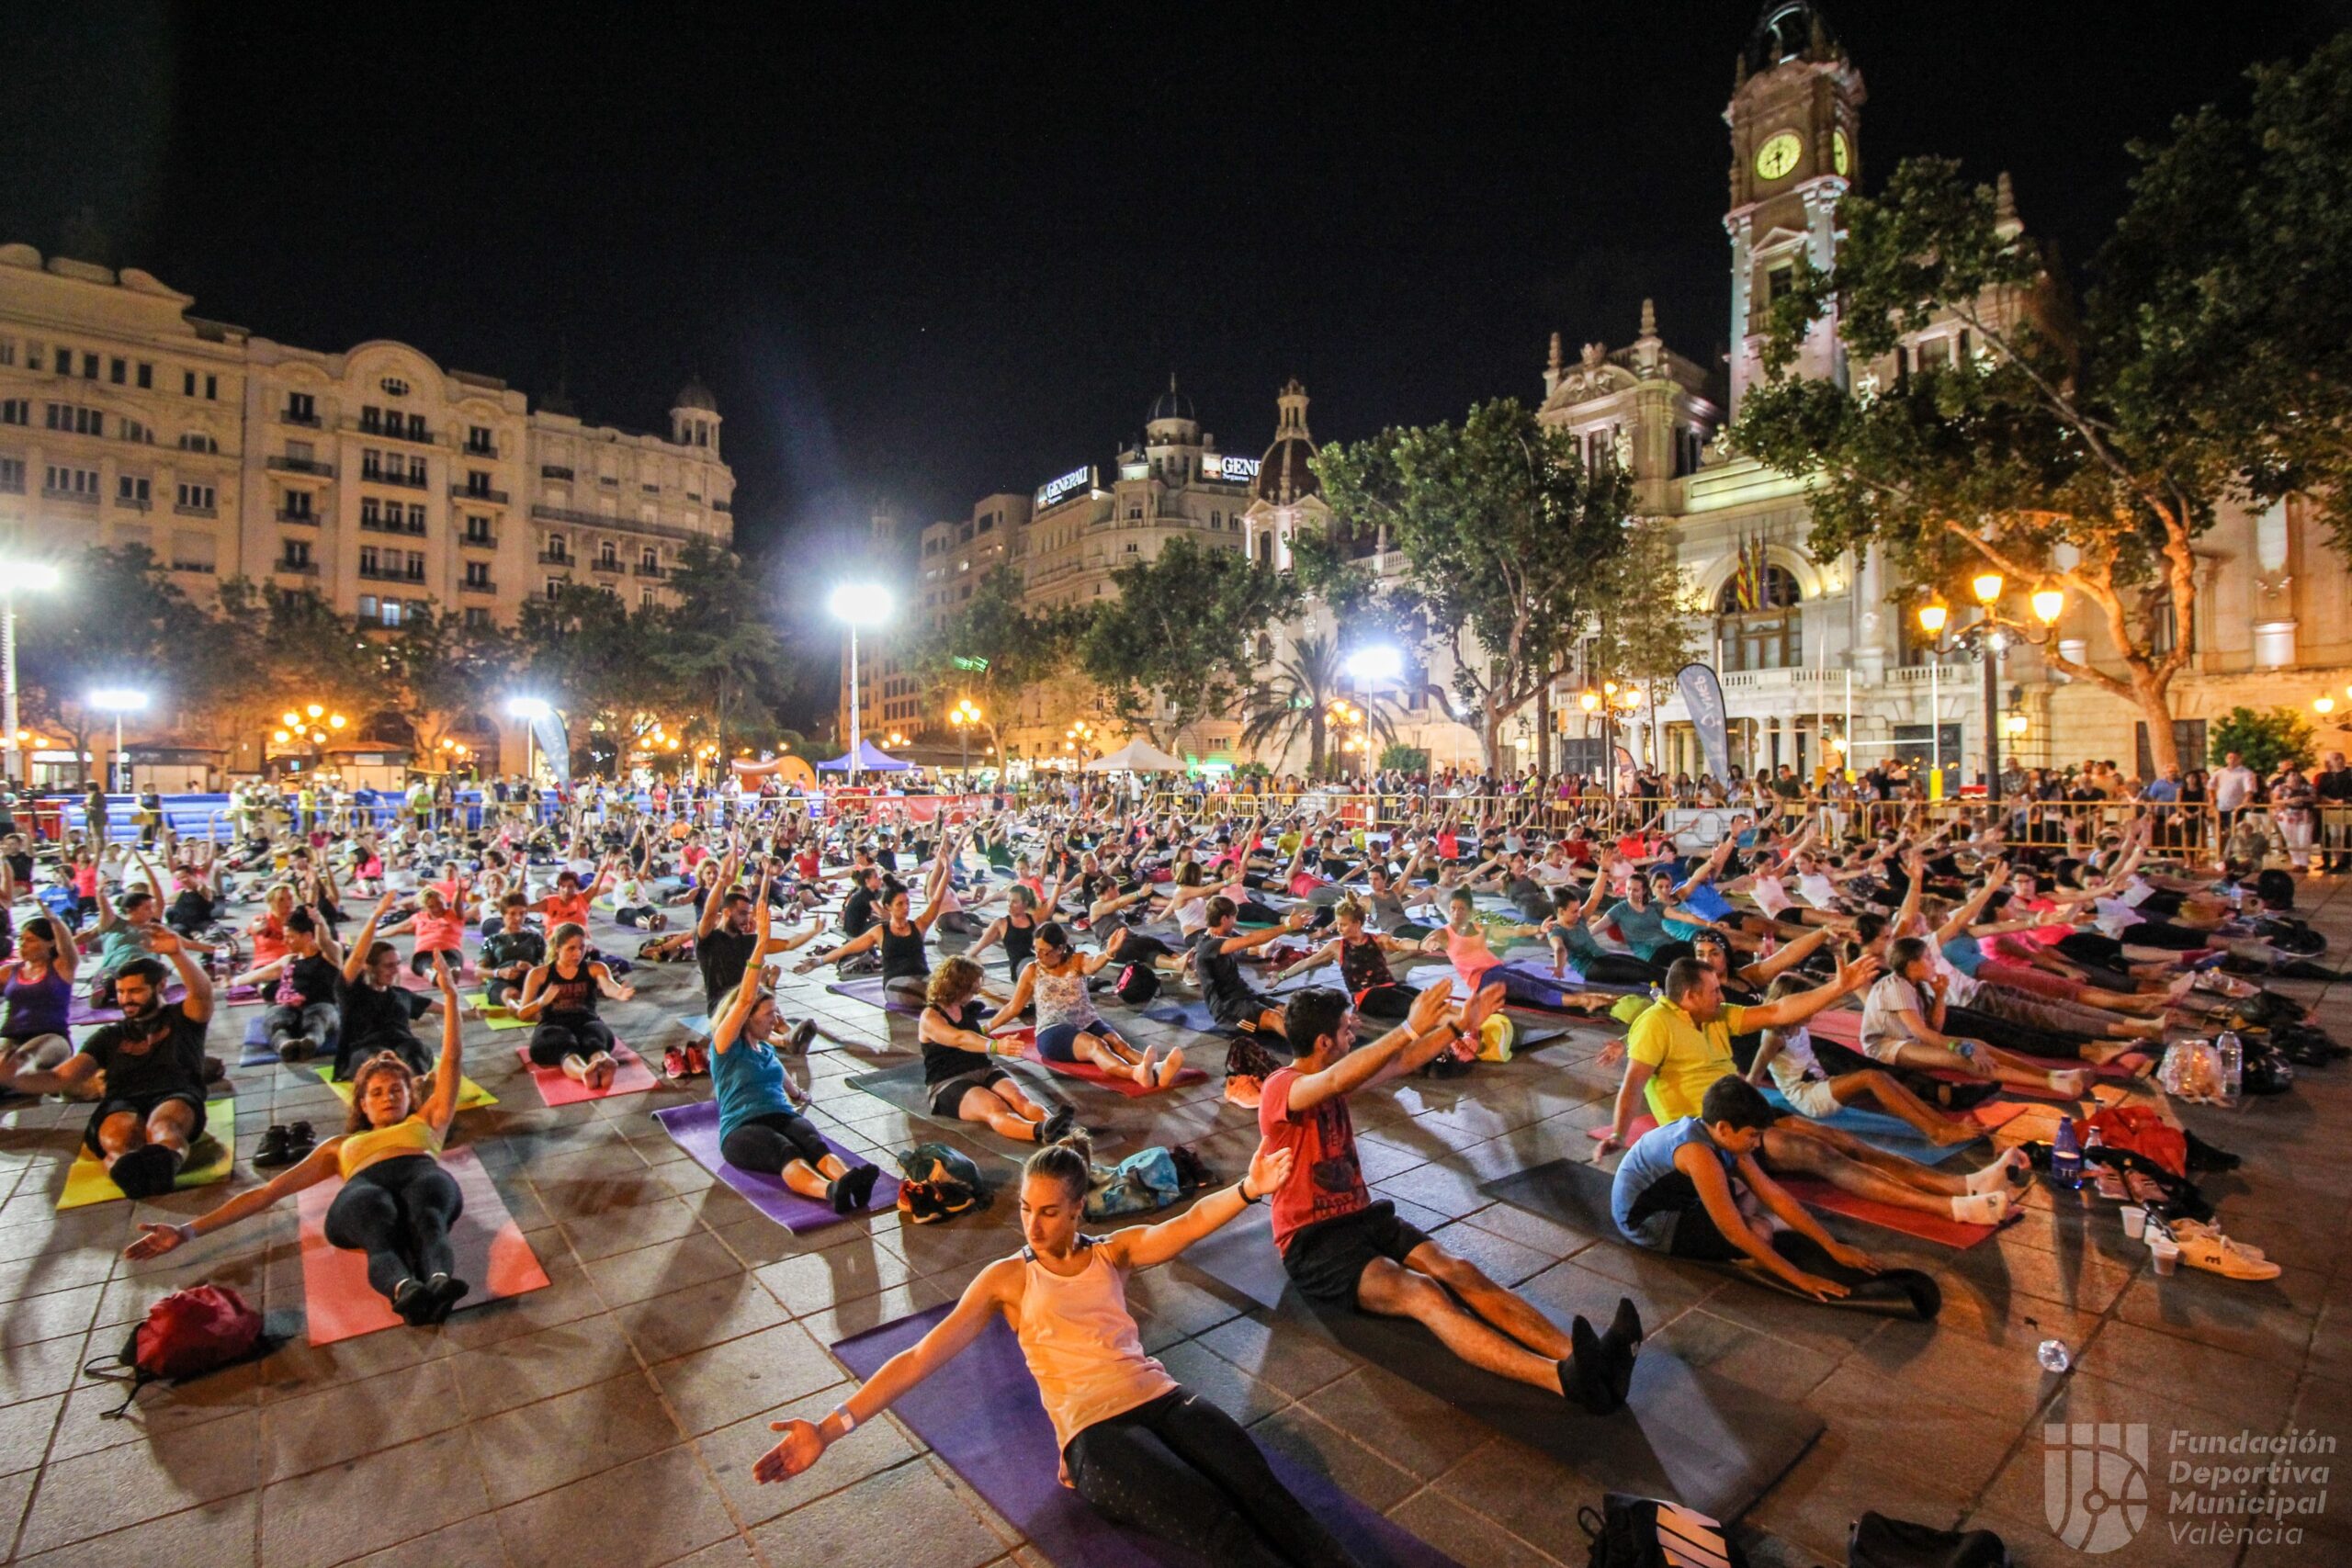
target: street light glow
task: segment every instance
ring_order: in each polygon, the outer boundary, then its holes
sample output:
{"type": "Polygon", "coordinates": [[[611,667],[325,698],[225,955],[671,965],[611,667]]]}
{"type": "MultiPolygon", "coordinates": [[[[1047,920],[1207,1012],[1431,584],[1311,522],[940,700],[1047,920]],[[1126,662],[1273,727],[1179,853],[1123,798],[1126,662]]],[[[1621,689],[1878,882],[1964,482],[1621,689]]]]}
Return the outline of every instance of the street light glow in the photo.
{"type": "Polygon", "coordinates": [[[829,611],[834,618],[853,626],[874,625],[887,619],[891,613],[892,602],[888,590],[875,583],[854,583],[837,586],[829,597],[829,611]]]}
{"type": "Polygon", "coordinates": [[[100,712],[118,713],[143,711],[149,704],[149,694],[127,688],[102,688],[91,691],[86,701],[90,707],[100,712]]]}
{"type": "Polygon", "coordinates": [[[553,710],[545,700],[530,697],[515,697],[509,700],[506,710],[511,717],[534,722],[549,718],[553,710]]]}
{"type": "Polygon", "coordinates": [[[1400,650],[1391,645],[1372,645],[1358,649],[1348,658],[1345,668],[1348,673],[1356,680],[1374,682],[1396,681],[1402,677],[1403,657],[1400,650]]]}
{"type": "Polygon", "coordinates": [[[9,588],[40,591],[52,591],[61,585],[62,576],[55,566],[45,563],[7,560],[0,562],[0,581],[9,588]]]}

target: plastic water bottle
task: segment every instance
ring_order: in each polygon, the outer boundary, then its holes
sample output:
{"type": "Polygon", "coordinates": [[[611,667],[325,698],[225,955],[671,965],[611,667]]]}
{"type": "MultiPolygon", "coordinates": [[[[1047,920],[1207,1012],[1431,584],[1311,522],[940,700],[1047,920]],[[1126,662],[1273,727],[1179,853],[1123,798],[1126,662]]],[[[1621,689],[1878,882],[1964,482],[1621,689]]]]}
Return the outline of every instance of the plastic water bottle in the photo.
{"type": "Polygon", "coordinates": [[[2075,1118],[2063,1119],[2053,1141],[2050,1167],[2050,1177],[2053,1185],[2070,1190],[2080,1190],[2083,1179],[2083,1161],[2075,1118]]]}
{"type": "Polygon", "coordinates": [[[2219,1070],[2222,1103],[2234,1105],[2241,1098],[2243,1078],[2243,1046],[2241,1039],[2234,1031],[2224,1031],[2215,1038],[2214,1046],[2219,1070]]]}
{"type": "Polygon", "coordinates": [[[2058,1338],[2041,1340],[2037,1349],[2037,1360],[2045,1371],[2063,1375],[2071,1369],[2071,1359],[2065,1345],[2058,1338]]]}

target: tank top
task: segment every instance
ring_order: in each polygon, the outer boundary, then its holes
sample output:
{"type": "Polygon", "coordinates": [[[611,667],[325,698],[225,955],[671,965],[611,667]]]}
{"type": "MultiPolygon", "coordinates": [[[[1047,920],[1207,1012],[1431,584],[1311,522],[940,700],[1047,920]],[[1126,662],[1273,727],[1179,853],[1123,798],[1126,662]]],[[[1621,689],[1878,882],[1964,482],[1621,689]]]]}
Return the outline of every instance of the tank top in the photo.
{"type": "Polygon", "coordinates": [[[879,941],[884,979],[927,977],[929,971],[924,954],[925,936],[921,928],[912,926],[902,935],[893,931],[885,923],[879,941]]]}
{"type": "Polygon", "coordinates": [[[1342,942],[1340,959],[1344,987],[1352,996],[1359,996],[1375,987],[1394,985],[1396,981],[1385,961],[1385,953],[1378,942],[1368,936],[1362,942],[1342,942]]]}
{"type": "Polygon", "coordinates": [[[1009,914],[1006,918],[1002,942],[1011,971],[1017,975],[1021,968],[1034,958],[1035,922],[1034,919],[1027,924],[1019,924],[1009,914]]]}
{"type": "MultiPolygon", "coordinates": [[[[934,1043],[927,1041],[922,1043],[925,1087],[929,1088],[970,1075],[987,1071],[994,1065],[990,1055],[958,1046],[934,1043]]],[[[975,1001],[967,1005],[961,1015],[951,1015],[934,1005],[926,1010],[956,1028],[978,1031],[979,1005],[975,1001]]]]}
{"type": "Polygon", "coordinates": [[[1075,964],[1064,974],[1056,976],[1040,965],[1035,972],[1034,987],[1037,1028],[1041,1030],[1059,1023],[1082,1027],[1100,1021],[1089,997],[1086,974],[1075,964]]]}
{"type": "Polygon", "coordinates": [[[1125,1272],[1113,1266],[1094,1238],[1080,1237],[1087,1266],[1075,1275],[1063,1276],[1047,1269],[1027,1247],[1024,1287],[1014,1332],[1054,1429],[1057,1452],[1087,1427],[1157,1399],[1180,1386],[1159,1361],[1143,1353],[1136,1325],[1124,1300],[1125,1272]]]}
{"type": "Polygon", "coordinates": [[[550,964],[543,994],[544,1005],[540,1015],[543,1019],[552,1014],[595,1016],[598,992],[591,962],[584,957],[573,976],[567,979],[554,964],[550,964]]]}
{"type": "Polygon", "coordinates": [[[0,1024],[0,1038],[20,1041],[47,1033],[67,1034],[72,998],[72,985],[52,963],[42,980],[25,981],[20,968],[12,972],[4,990],[6,1010],[5,1024],[0,1024]]]}
{"type": "Polygon", "coordinates": [[[1623,1159],[1612,1179],[1611,1215],[1623,1235],[1638,1245],[1661,1250],[1672,1246],[1678,1213],[1665,1209],[1634,1219],[1632,1213],[1640,1197],[1656,1183],[1677,1173],[1674,1154],[1686,1144],[1698,1143],[1723,1165],[1728,1177],[1736,1169],[1731,1156],[1713,1143],[1698,1118],[1685,1117],[1661,1124],[1636,1140],[1623,1159]]]}
{"type": "Polygon", "coordinates": [[[1501,961],[1487,944],[1483,930],[1477,929],[1464,934],[1449,924],[1443,928],[1448,956],[1460,975],[1475,991],[1486,971],[1499,966],[1501,961]]]}
{"type": "Polygon", "coordinates": [[[443,1145],[443,1134],[434,1128],[419,1114],[413,1114],[401,1122],[381,1128],[344,1136],[337,1152],[340,1173],[346,1181],[363,1167],[382,1158],[413,1155],[437,1156],[443,1145]]]}
{"type": "Polygon", "coordinates": [[[1176,919],[1180,933],[1187,937],[1195,936],[1206,928],[1205,899],[1192,899],[1179,906],[1176,911],[1176,919]]]}

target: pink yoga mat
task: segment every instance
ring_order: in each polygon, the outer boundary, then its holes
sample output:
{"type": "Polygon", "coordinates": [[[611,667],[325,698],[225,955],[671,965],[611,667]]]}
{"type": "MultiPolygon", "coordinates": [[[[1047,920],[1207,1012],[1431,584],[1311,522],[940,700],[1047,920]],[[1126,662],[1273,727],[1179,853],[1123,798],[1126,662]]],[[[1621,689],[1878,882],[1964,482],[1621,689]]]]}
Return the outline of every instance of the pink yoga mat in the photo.
{"type": "MultiPolygon", "coordinates": [[[[1094,1064],[1083,1062],[1058,1062],[1045,1058],[1036,1051],[1034,1029],[1026,1028],[1006,1032],[994,1038],[1019,1041],[1022,1045],[1021,1057],[1054,1074],[1106,1088],[1128,1098],[1139,1098],[1165,1090],[1140,1085],[1130,1078],[1111,1075],[1094,1064]]],[[[1188,1066],[1181,1070],[1168,1089],[1205,1081],[1208,1075],[1203,1070],[1188,1066]]]]}
{"type": "MultiPolygon", "coordinates": [[[[1969,1224],[1924,1212],[1893,1205],[1847,1192],[1828,1183],[1812,1178],[1791,1176],[1777,1178],[1785,1190],[1811,1208],[1844,1214],[1882,1227],[1958,1248],[1971,1247],[1993,1235],[1999,1226],[1969,1224]]],[[[2011,1220],[2020,1217],[2013,1211],[2011,1220]]]]}
{"type": "MultiPolygon", "coordinates": [[[[472,1150],[462,1146],[442,1154],[441,1166],[457,1180],[463,1198],[462,1213],[450,1235],[459,1276],[471,1283],[471,1292],[458,1303],[458,1311],[547,1287],[550,1280],[472,1150]]],[[[298,1196],[308,1341],[317,1347],[403,1325],[388,1302],[368,1281],[365,1254],[331,1247],[323,1235],[326,1213],[344,1184],[338,1179],[303,1190],[298,1196]]]]}
{"type": "Polygon", "coordinates": [[[517,1055],[548,1107],[554,1108],[589,1100],[646,1092],[656,1087],[656,1077],[645,1062],[632,1050],[616,1040],[613,1054],[619,1068],[610,1088],[595,1090],[566,1075],[560,1067],[544,1066],[531,1062],[527,1047],[517,1047],[517,1055]]]}

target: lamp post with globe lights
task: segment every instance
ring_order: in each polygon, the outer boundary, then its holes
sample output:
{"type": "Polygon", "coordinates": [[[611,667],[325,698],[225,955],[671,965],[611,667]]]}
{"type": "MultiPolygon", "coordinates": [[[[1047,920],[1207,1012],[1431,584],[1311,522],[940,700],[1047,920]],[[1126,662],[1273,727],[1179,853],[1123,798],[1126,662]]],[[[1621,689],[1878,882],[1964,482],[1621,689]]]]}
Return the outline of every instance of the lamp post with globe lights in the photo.
{"type": "Polygon", "coordinates": [[[968,739],[971,727],[982,721],[982,711],[967,697],[959,701],[949,716],[949,722],[956,730],[959,744],[959,771],[963,776],[961,782],[964,788],[969,788],[968,763],[968,739]]]}
{"type": "MultiPolygon", "coordinates": [[[[1987,800],[1999,799],[2001,743],[2004,726],[1998,698],[1999,663],[2004,650],[2014,642],[2040,648],[2050,640],[2065,609],[2064,592],[2048,583],[2032,591],[2028,599],[2037,626],[2002,615],[1999,606],[2007,584],[2003,573],[1986,570],[1971,579],[1971,590],[1980,607],[1980,619],[1947,638],[1943,635],[1950,621],[1950,609],[1939,596],[1921,605],[1916,614],[1918,626],[1931,640],[1931,756],[1940,776],[1939,671],[1941,660],[1949,653],[1964,650],[1982,660],[1984,667],[1984,776],[1987,800]]],[[[2023,725],[2010,731],[2022,737],[2023,725]]]]}

